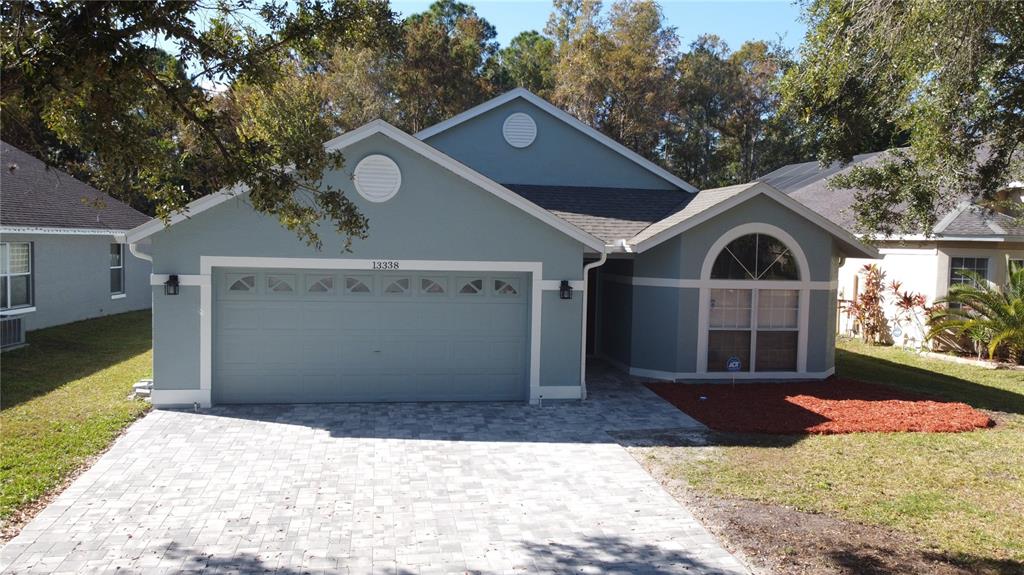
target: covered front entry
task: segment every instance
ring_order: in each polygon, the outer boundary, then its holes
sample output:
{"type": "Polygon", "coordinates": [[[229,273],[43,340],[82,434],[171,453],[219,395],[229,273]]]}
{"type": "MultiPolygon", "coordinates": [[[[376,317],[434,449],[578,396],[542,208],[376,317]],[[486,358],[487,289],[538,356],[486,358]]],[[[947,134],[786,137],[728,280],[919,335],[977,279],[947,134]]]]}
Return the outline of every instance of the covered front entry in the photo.
{"type": "Polygon", "coordinates": [[[528,274],[473,272],[418,272],[347,270],[214,268],[214,287],[212,397],[214,403],[288,403],[377,401],[441,401],[526,400],[529,396],[529,325],[530,283],[528,274]]]}

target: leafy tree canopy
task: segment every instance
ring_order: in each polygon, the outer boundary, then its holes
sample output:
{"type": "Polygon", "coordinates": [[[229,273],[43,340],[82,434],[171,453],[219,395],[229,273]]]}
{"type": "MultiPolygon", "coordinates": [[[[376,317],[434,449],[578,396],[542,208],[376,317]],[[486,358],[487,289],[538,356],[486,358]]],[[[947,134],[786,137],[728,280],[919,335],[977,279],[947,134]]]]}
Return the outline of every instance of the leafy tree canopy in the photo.
{"type": "Polygon", "coordinates": [[[550,98],[555,84],[555,42],[535,31],[527,31],[519,34],[512,39],[507,47],[502,49],[499,53],[500,69],[503,75],[499,81],[504,85],[510,87],[523,87],[544,98],[550,98]]]}
{"type": "Polygon", "coordinates": [[[669,115],[670,128],[664,141],[667,163],[686,180],[699,187],[713,187],[750,181],[782,165],[806,160],[809,156],[800,130],[793,116],[780,110],[779,80],[793,64],[791,53],[778,44],[761,41],[746,42],[735,53],[717,36],[705,35],[697,38],[675,63],[675,78],[669,115]]]}
{"type": "Polygon", "coordinates": [[[99,188],[137,204],[144,197],[163,218],[181,209],[189,200],[222,188],[241,184],[250,190],[250,201],[258,211],[276,214],[283,224],[313,245],[320,245],[317,226],[324,217],[345,237],[365,235],[366,220],[342,193],[321,181],[324,171],[341,166],[341,154],[325,152],[322,143],[334,135],[324,94],[300,62],[319,62],[334,46],[384,46],[398,41],[398,30],[388,4],[363,0],[294,0],[290,2],[225,0],[210,5],[199,2],[64,2],[45,0],[30,2],[6,1],[0,3],[0,29],[4,39],[0,53],[3,77],[2,134],[7,141],[88,176],[99,188]],[[159,47],[172,46],[172,56],[159,47]]]}
{"type": "Polygon", "coordinates": [[[804,9],[809,28],[801,50],[801,62],[786,75],[783,90],[786,106],[804,122],[823,162],[848,161],[857,153],[910,144],[876,166],[857,166],[831,184],[863,190],[854,209],[862,232],[913,233],[931,229],[938,218],[964,197],[993,202],[1007,182],[1022,179],[1021,150],[1024,132],[1024,2],[937,2],[929,0],[843,2],[838,0],[811,0],[804,9]]]}

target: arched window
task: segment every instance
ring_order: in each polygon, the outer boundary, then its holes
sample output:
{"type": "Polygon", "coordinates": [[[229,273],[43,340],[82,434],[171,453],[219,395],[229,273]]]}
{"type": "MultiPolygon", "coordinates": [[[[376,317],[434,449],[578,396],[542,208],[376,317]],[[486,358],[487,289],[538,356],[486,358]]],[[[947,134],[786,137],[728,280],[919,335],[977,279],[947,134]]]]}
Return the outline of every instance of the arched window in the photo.
{"type": "Polygon", "coordinates": [[[755,233],[744,235],[729,242],[716,258],[711,273],[711,279],[781,280],[799,280],[799,268],[794,256],[786,245],[774,237],[764,234],[755,233]]]}
{"type": "Polygon", "coordinates": [[[790,290],[788,284],[778,282],[798,282],[801,278],[801,266],[795,253],[782,241],[766,233],[747,233],[729,241],[718,253],[711,268],[709,279],[707,351],[707,371],[712,372],[740,371],[745,372],[796,372],[798,354],[800,293],[797,284],[790,290]],[[761,287],[757,281],[772,281],[770,286],[761,287]],[[732,280],[746,280],[752,283],[737,284],[732,280]]]}

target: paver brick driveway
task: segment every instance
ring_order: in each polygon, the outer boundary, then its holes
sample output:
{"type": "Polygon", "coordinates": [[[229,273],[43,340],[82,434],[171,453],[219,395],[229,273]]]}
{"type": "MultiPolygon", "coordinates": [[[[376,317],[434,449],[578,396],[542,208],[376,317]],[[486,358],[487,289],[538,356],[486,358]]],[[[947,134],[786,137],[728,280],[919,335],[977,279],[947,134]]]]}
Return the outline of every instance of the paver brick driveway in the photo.
{"type": "Polygon", "coordinates": [[[605,431],[700,427],[697,423],[645,389],[605,371],[593,379],[590,401],[533,407],[519,404],[380,404],[226,407],[201,412],[154,411],[132,426],[120,440],[2,550],[3,565],[10,572],[124,572],[435,573],[568,573],[746,573],[744,569],[688,512],[666,493],[605,431]]]}

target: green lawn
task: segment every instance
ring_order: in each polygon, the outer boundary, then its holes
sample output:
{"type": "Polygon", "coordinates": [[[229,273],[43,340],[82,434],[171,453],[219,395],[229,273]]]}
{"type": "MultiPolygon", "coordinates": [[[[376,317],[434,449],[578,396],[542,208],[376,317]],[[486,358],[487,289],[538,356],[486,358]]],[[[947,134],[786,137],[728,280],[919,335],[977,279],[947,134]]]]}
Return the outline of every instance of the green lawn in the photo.
{"type": "Polygon", "coordinates": [[[26,508],[56,486],[92,457],[104,450],[123,429],[148,410],[149,404],[139,400],[127,400],[132,384],[152,373],[151,335],[151,317],[148,311],[123,314],[36,331],[29,334],[27,347],[7,352],[0,356],[0,493],[0,521],[9,518],[20,509],[26,508]]]}
{"type": "Polygon", "coordinates": [[[961,434],[877,433],[805,437],[799,440],[771,436],[747,437],[716,449],[711,457],[699,460],[674,458],[669,447],[653,456],[670,463],[669,473],[699,490],[711,494],[777,504],[913,533],[941,552],[982,565],[1024,557],[1024,372],[986,369],[944,362],[889,348],[868,347],[858,342],[840,342],[837,354],[837,371],[840,375],[947,398],[995,412],[997,427],[961,434]]]}

